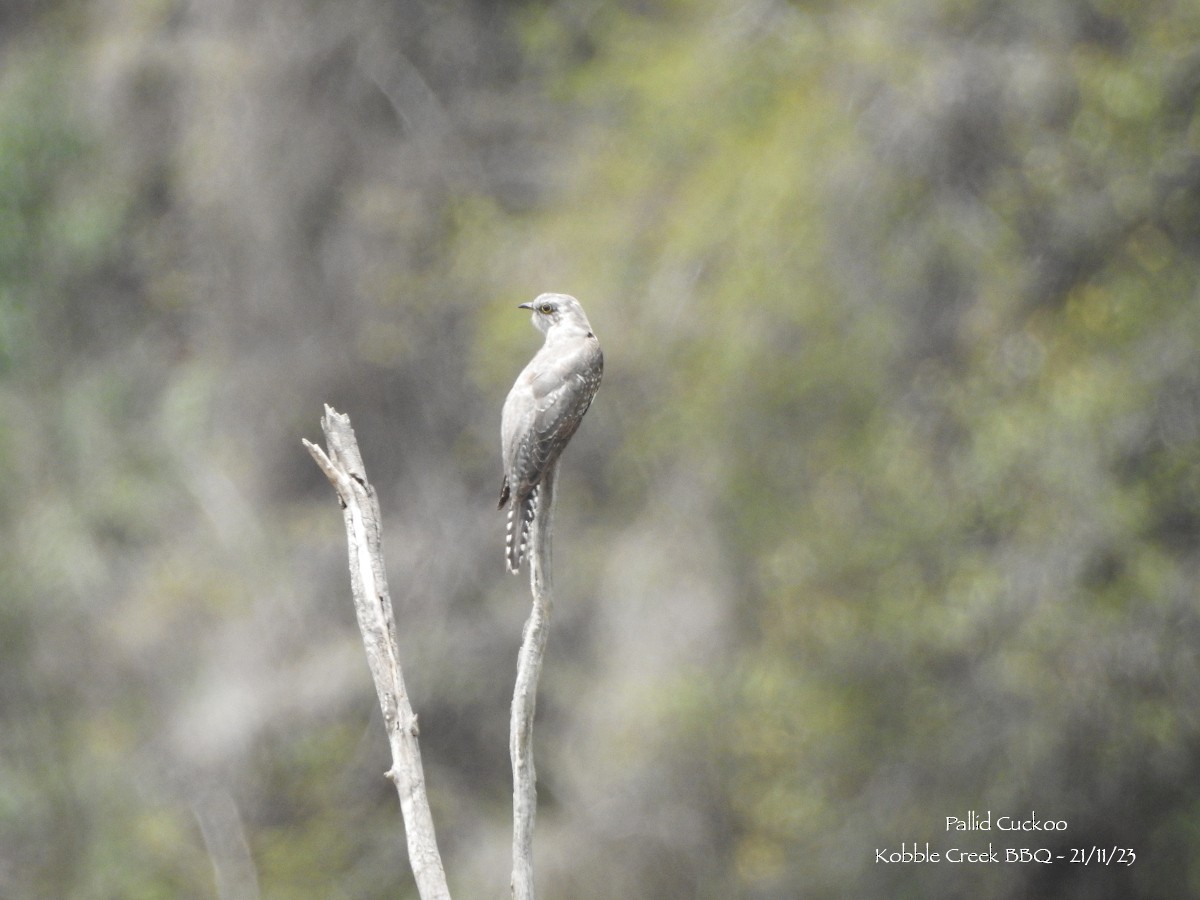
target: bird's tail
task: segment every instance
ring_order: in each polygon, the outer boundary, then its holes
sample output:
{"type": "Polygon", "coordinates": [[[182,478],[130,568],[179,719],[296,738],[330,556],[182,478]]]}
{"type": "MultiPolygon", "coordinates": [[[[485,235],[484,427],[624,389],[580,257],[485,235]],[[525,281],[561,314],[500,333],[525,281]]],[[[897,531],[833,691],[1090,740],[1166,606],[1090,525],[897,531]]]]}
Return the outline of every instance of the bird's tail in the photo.
{"type": "Polygon", "coordinates": [[[510,573],[517,574],[525,557],[533,522],[537,512],[540,485],[535,487],[522,501],[515,493],[509,506],[506,535],[506,566],[510,573]]]}

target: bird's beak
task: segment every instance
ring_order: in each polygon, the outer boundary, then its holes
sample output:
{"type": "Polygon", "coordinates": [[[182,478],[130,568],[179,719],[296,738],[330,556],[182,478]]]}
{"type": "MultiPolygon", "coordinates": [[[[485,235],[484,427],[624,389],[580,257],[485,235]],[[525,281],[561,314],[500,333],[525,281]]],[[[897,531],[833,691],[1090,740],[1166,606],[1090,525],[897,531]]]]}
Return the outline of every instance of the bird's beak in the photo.
{"type": "Polygon", "coordinates": [[[518,305],[517,309],[527,309],[531,310],[534,308],[534,304],[532,302],[529,302],[518,305]]]}

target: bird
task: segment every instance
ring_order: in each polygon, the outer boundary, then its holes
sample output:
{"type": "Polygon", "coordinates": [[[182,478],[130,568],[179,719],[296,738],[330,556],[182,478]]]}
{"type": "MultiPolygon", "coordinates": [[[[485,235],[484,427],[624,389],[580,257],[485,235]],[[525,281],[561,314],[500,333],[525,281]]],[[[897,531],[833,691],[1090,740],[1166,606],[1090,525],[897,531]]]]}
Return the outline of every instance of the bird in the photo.
{"type": "Polygon", "coordinates": [[[505,556],[507,571],[518,574],[527,549],[531,528],[538,509],[539,488],[544,477],[554,466],[580,424],[599,387],[603,371],[603,354],[598,340],[578,299],[565,294],[545,293],[517,308],[531,310],[533,325],[545,335],[544,344],[518,376],[503,405],[501,427],[501,446],[504,471],[498,509],[508,508],[505,556]]]}

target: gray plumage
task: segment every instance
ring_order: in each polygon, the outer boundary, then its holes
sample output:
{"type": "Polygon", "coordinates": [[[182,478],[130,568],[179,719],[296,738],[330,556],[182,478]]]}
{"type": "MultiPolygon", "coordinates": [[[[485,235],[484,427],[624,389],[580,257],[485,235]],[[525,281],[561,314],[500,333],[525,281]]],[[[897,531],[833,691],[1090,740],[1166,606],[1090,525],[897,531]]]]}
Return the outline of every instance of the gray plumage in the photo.
{"type": "Polygon", "coordinates": [[[539,486],[545,473],[554,465],[581,422],[599,386],[603,369],[603,354],[580,303],[574,298],[563,294],[542,294],[534,301],[517,307],[532,310],[533,324],[546,335],[543,346],[517,378],[503,406],[501,433],[504,474],[498,509],[508,507],[508,514],[505,558],[508,571],[517,573],[524,557],[533,520],[537,512],[539,486]]]}

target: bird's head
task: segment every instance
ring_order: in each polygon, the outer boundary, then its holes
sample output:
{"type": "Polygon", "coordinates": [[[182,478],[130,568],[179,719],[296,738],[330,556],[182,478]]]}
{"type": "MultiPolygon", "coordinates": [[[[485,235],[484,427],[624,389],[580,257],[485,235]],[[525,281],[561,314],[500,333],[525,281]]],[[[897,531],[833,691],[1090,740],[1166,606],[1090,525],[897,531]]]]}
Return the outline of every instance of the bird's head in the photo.
{"type": "Polygon", "coordinates": [[[542,332],[548,334],[551,329],[561,325],[590,334],[591,328],[581,305],[574,297],[564,294],[546,293],[538,296],[534,301],[518,305],[520,309],[528,309],[532,311],[532,323],[542,332]]]}

